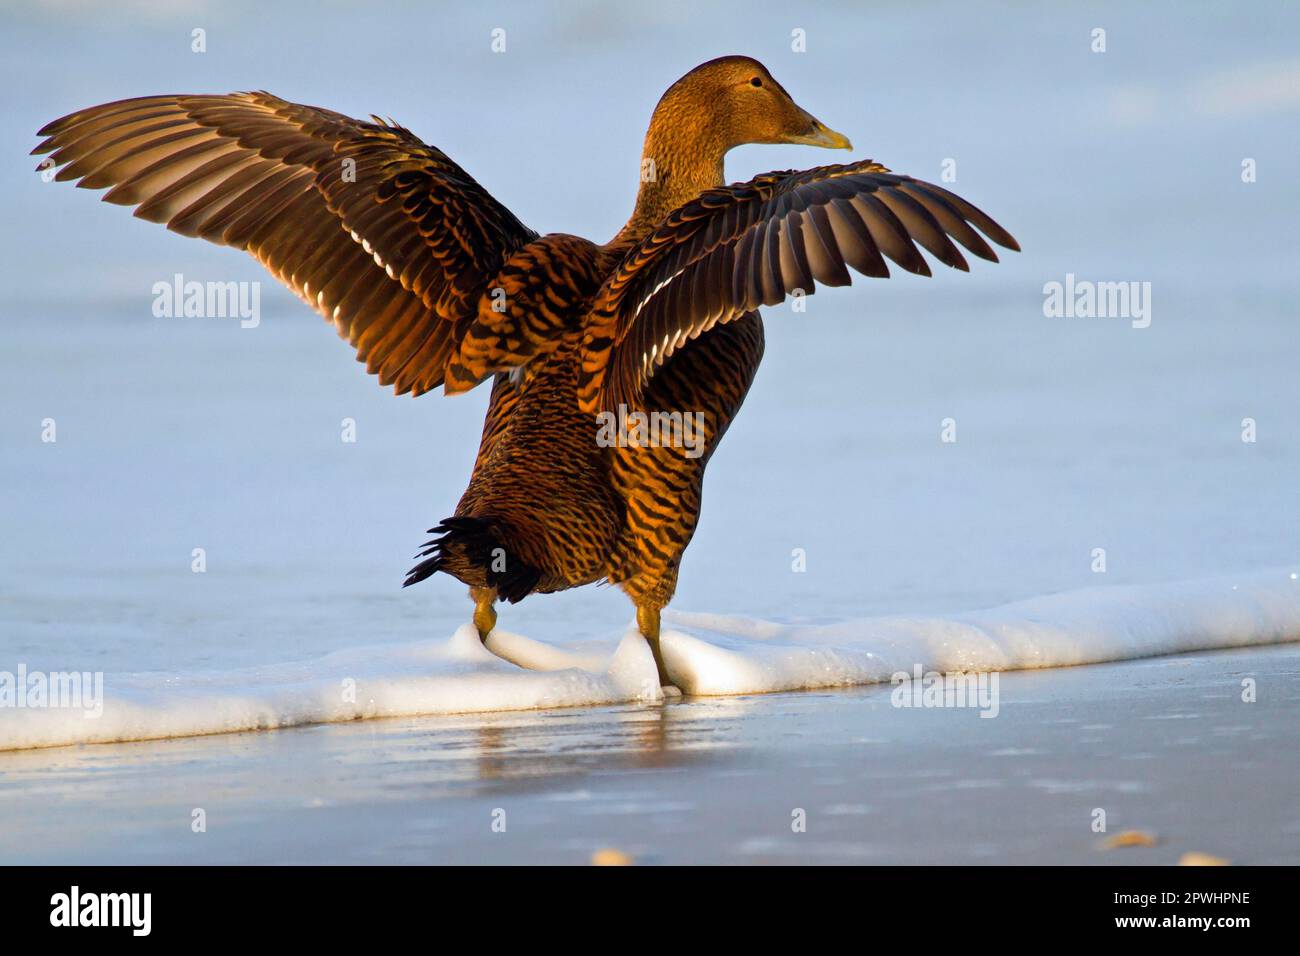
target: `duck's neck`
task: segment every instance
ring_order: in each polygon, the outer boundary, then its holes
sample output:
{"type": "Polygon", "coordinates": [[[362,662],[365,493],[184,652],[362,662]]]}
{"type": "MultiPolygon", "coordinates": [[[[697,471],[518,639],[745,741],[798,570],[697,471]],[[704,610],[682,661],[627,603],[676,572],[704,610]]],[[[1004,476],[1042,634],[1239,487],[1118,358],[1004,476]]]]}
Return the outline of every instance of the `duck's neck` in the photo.
{"type": "Polygon", "coordinates": [[[675,208],[695,198],[704,190],[724,185],[724,158],[727,148],[718,135],[704,122],[703,113],[676,102],[666,96],[656,109],[645,139],[641,160],[640,183],[635,208],[631,217],[610,245],[628,247],[647,235],[675,208]]]}

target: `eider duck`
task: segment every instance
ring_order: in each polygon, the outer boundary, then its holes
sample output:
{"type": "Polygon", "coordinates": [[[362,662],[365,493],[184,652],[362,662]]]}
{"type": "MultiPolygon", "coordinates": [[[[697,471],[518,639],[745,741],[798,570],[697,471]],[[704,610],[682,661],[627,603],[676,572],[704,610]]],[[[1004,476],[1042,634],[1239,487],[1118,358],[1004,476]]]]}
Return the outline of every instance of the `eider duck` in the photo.
{"type": "Polygon", "coordinates": [[[870,277],[888,277],[887,259],[911,273],[931,274],[915,242],[948,267],[969,270],[958,244],[982,259],[998,261],[987,240],[1016,251],[1014,238],[974,205],[938,186],[895,173],[872,160],[765,174],[732,186],[724,183],[724,155],[738,145],[780,142],[849,150],[851,142],[802,109],[759,61],[729,55],[701,64],[671,85],[655,107],[645,139],[634,211],[619,233],[604,245],[567,234],[540,235],[523,224],[448,156],[389,120],[362,121],[260,92],[140,97],[84,109],[46,125],[34,154],[53,153],[39,167],[91,189],[112,188],[103,198],[174,231],[247,251],[336,327],[371,373],[399,394],[462,393],[490,378],[490,403],[471,480],[453,515],[436,525],[405,585],[443,571],[469,586],[478,633],[485,641],[496,622],[495,603],[602,581],[615,583],[630,597],[664,685],[672,683],[659,647],[660,613],[674,595],[680,561],[697,525],[704,470],[749,390],[765,347],[759,308],[850,281],[850,269],[870,277]],[[664,442],[645,423],[669,424],[664,442]]]}

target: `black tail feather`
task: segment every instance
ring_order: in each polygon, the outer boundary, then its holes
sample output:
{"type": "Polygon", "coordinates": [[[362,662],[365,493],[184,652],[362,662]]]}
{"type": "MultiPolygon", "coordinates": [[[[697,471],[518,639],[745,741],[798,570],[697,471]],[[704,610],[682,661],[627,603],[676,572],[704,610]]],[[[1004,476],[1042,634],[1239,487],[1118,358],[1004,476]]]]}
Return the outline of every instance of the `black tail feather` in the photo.
{"type": "Polygon", "coordinates": [[[482,569],[487,584],[496,588],[499,598],[515,604],[533,591],[541,577],[541,572],[515,558],[502,544],[497,521],[491,517],[461,517],[449,517],[428,532],[439,536],[424,544],[417,556],[424,559],[409,571],[403,587],[420,582],[440,571],[460,577],[455,571],[463,572],[476,568],[482,569]]]}

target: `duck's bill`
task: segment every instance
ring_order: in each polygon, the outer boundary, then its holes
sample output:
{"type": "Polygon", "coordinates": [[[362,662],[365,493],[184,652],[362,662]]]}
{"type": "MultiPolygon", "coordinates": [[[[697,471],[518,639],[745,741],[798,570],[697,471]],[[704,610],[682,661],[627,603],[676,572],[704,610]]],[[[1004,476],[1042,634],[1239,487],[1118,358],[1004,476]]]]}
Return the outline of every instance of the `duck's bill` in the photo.
{"type": "Polygon", "coordinates": [[[810,129],[807,133],[788,136],[785,141],[794,144],[807,145],[827,148],[852,150],[852,145],[850,141],[845,135],[826,126],[818,120],[810,116],[810,129]]]}

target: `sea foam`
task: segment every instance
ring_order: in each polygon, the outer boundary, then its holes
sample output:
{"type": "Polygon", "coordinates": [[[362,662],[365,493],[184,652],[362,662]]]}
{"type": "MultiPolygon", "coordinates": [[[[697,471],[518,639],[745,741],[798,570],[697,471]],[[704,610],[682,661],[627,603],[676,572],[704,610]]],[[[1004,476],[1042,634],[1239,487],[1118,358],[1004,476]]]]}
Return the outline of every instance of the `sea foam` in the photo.
{"type": "MultiPolygon", "coordinates": [[[[819,625],[786,625],[716,614],[668,612],[662,650],[673,681],[687,695],[734,695],[876,683],[915,669],[943,672],[995,671],[1077,665],[1210,649],[1300,641],[1300,581],[1291,568],[1159,585],[1093,588],[1030,599],[987,610],[944,616],[890,616],[819,625]]],[[[361,647],[302,662],[219,672],[106,674],[101,715],[50,707],[0,707],[0,750],[249,731],[372,718],[660,701],[663,697],[649,650],[633,629],[601,650],[558,646],[497,629],[484,647],[468,623],[446,639],[403,645],[361,647]]]]}

